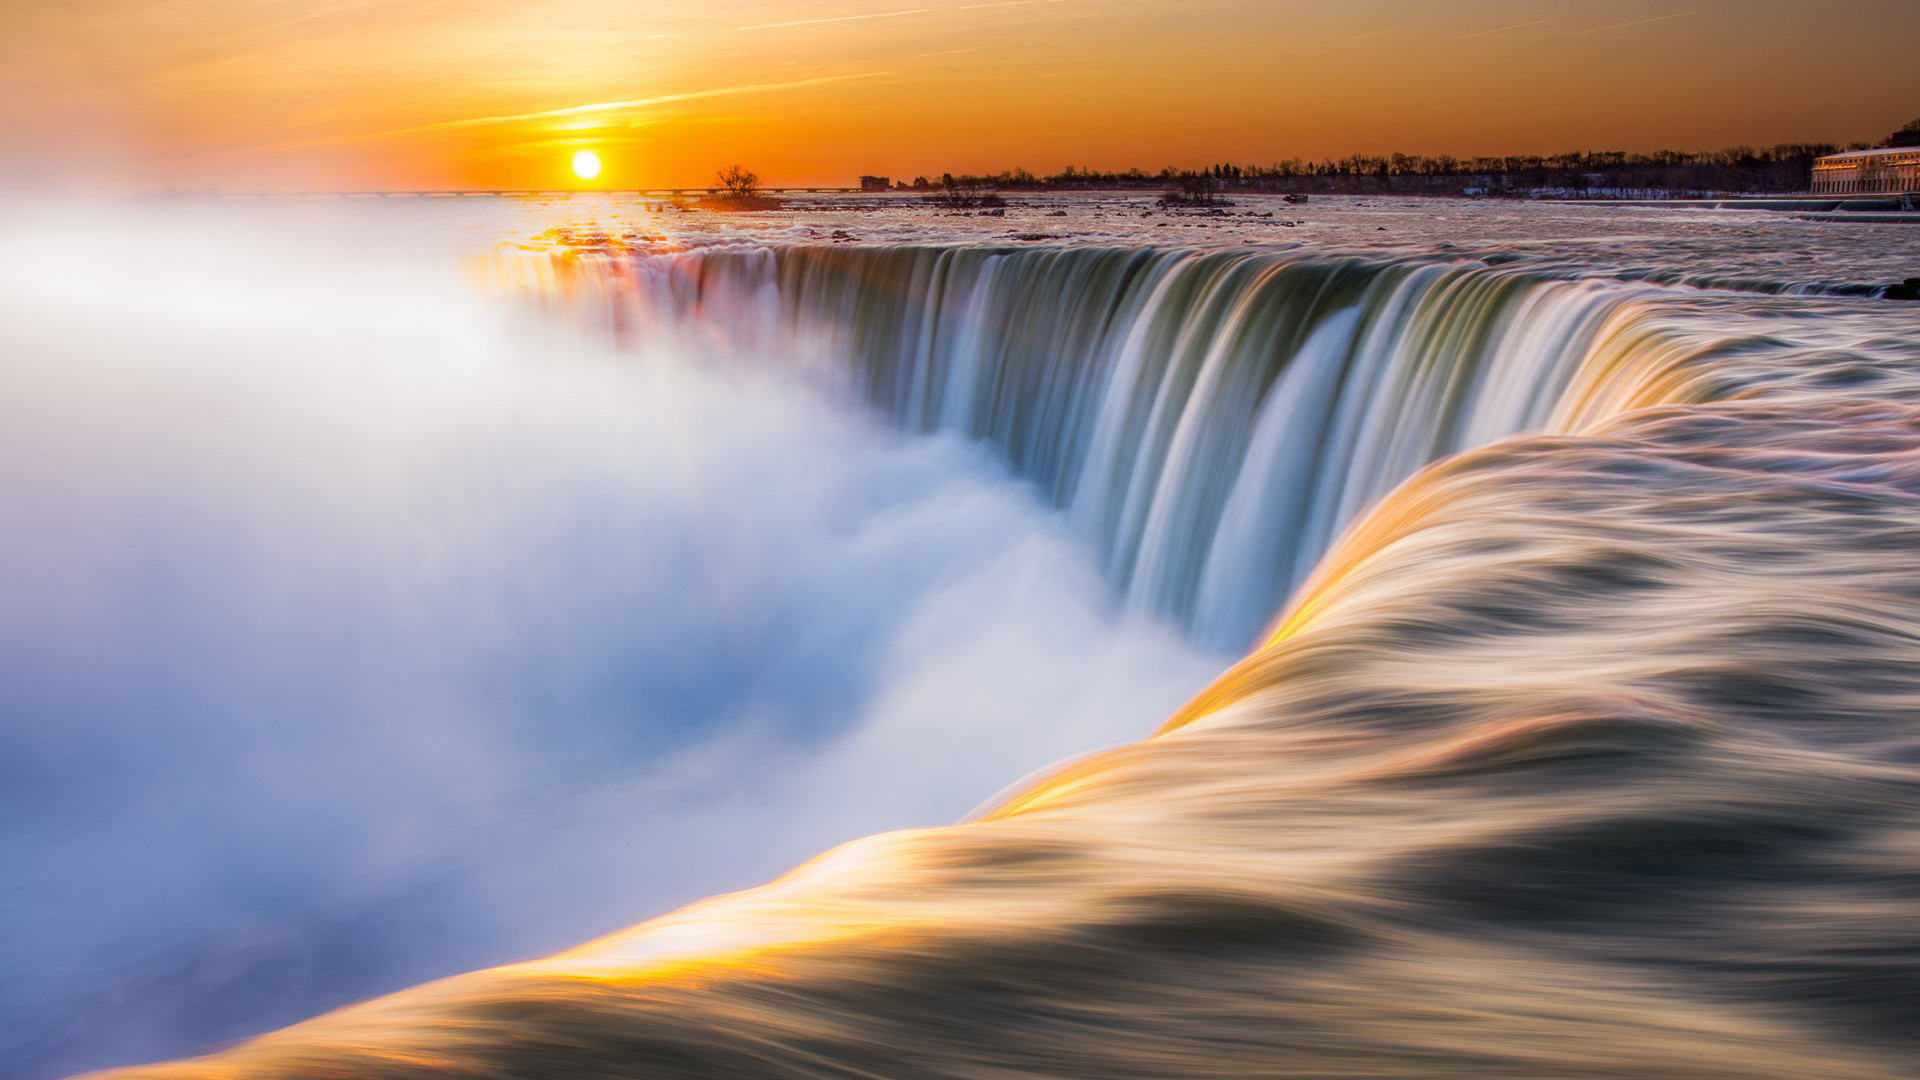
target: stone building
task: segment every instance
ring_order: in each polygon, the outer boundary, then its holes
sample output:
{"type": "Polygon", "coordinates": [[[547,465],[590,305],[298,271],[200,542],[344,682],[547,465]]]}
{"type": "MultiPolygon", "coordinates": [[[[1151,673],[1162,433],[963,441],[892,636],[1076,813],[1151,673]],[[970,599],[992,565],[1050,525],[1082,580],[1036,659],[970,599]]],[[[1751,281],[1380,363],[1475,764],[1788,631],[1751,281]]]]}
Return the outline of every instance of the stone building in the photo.
{"type": "Polygon", "coordinates": [[[1844,152],[1817,158],[1812,169],[1812,193],[1819,194],[1895,193],[1920,192],[1920,146],[1906,146],[1844,152]]]}

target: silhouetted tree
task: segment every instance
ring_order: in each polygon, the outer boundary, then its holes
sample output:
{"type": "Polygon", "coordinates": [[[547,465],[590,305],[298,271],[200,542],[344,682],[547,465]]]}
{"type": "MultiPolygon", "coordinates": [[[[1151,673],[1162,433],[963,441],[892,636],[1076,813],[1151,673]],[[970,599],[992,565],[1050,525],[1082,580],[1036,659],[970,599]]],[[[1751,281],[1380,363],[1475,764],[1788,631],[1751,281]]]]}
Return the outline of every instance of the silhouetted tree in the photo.
{"type": "Polygon", "coordinates": [[[715,178],[718,187],[723,194],[730,198],[739,199],[754,199],[760,192],[760,178],[754,173],[737,164],[733,164],[717,172],[715,178]]]}
{"type": "Polygon", "coordinates": [[[941,192],[926,197],[926,201],[946,209],[961,210],[1004,207],[1007,201],[992,190],[996,185],[999,178],[967,176],[956,177],[949,172],[942,175],[941,192]]]}
{"type": "MultiPolygon", "coordinates": [[[[1235,204],[1218,193],[1219,181],[1204,172],[1198,175],[1189,175],[1180,179],[1178,190],[1163,192],[1158,201],[1161,206],[1172,208],[1230,207],[1235,204]]],[[[1215,177],[1222,175],[1222,167],[1216,166],[1212,171],[1215,177]]]]}

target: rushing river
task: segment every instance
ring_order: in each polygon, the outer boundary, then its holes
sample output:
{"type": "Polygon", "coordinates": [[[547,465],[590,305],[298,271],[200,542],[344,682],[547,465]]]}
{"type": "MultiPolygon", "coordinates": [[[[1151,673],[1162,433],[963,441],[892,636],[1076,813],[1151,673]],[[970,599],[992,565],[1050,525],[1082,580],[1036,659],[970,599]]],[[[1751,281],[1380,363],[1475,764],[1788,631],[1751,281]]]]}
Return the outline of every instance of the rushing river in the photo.
{"type": "Polygon", "coordinates": [[[109,220],[51,212],[10,220],[0,438],[8,609],[0,617],[6,700],[0,1050],[26,1077],[194,1052],[375,994],[490,964],[138,1077],[1863,1077],[1916,1076],[1920,1003],[1920,306],[1877,299],[1876,286],[1920,271],[1920,229],[1752,213],[1347,200],[1173,218],[1118,199],[1075,198],[982,218],[827,204],[769,215],[683,215],[611,201],[157,209],[109,220]],[[543,960],[536,956],[773,875],[816,849],[854,840],[768,886],[705,901],[543,960]]]}

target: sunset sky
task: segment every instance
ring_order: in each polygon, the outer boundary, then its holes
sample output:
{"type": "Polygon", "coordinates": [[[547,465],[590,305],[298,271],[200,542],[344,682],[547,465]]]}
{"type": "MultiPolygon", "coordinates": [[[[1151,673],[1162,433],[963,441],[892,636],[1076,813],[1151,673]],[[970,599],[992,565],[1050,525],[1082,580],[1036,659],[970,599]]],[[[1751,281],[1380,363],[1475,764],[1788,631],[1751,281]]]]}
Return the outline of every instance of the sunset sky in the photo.
{"type": "Polygon", "coordinates": [[[906,178],[926,172],[1178,165],[1391,152],[1467,155],[1877,139],[1920,113],[1920,4],[1909,0],[1347,0],[640,0],[336,0],[11,0],[0,9],[0,187],[105,190],[217,187],[224,190],[576,186],[568,164],[578,148],[597,149],[606,165],[599,186],[707,185],[717,166],[740,161],[774,183],[848,184],[865,171],[906,178]]]}

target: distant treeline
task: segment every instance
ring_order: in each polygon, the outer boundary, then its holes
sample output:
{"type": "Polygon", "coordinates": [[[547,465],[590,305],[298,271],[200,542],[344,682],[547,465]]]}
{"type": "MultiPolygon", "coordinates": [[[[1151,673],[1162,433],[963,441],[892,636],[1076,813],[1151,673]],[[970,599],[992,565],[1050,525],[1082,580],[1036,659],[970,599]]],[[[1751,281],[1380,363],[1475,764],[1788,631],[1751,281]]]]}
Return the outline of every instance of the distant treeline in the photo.
{"type": "Polygon", "coordinates": [[[1619,195],[1679,197],[1720,193],[1787,193],[1808,191],[1813,159],[1848,148],[1829,144],[1782,144],[1767,148],[1738,147],[1708,152],[1659,151],[1651,153],[1579,152],[1554,155],[1463,158],[1398,154],[1309,161],[1298,158],[1262,166],[1222,163],[1195,170],[1163,169],[1153,174],[1138,168],[1116,172],[1070,167],[1055,175],[1039,176],[1020,168],[985,176],[949,174],[894,184],[897,189],[918,191],[1191,190],[1200,183],[1222,192],[1419,194],[1526,197],[1549,194],[1571,197],[1619,195]]]}

